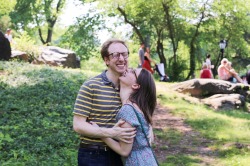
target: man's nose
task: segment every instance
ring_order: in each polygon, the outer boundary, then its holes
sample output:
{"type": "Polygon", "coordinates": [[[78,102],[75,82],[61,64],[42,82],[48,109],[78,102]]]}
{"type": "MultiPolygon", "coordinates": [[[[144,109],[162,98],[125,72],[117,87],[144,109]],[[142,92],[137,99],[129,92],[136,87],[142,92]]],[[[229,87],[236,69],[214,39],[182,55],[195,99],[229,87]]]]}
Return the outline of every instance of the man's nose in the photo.
{"type": "Polygon", "coordinates": [[[125,60],[125,59],[121,53],[119,53],[118,61],[119,60],[125,60]]]}

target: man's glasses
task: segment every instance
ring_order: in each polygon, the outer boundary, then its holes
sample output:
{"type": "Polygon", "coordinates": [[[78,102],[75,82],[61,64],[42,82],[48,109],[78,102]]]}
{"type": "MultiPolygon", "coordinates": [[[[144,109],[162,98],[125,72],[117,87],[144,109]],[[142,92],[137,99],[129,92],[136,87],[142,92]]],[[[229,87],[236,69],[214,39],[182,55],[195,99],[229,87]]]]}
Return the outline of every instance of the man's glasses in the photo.
{"type": "Polygon", "coordinates": [[[111,58],[114,59],[119,59],[121,54],[123,58],[126,59],[129,57],[129,53],[127,52],[115,52],[108,55],[113,57],[111,58]]]}

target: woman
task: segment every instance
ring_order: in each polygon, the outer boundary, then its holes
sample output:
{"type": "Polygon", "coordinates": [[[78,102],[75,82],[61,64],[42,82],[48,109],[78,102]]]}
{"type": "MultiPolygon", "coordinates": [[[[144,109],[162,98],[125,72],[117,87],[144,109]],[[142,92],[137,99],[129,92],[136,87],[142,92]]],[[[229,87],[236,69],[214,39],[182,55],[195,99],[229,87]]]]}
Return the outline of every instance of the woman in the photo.
{"type": "Polygon", "coordinates": [[[120,82],[120,95],[123,106],[122,106],[117,115],[117,120],[122,119],[126,121],[121,127],[135,127],[137,132],[135,137],[130,144],[122,142],[118,142],[110,138],[106,138],[102,139],[109,147],[119,154],[124,157],[124,166],[144,166],[148,165],[152,166],[156,166],[157,162],[152,151],[152,150],[148,144],[147,138],[142,130],[144,129],[147,136],[150,132],[150,126],[152,123],[152,117],[156,104],[156,89],[153,77],[148,71],[144,69],[139,68],[135,70],[130,69],[126,72],[119,78],[120,82]]]}
{"type": "Polygon", "coordinates": [[[228,68],[227,67],[228,60],[225,58],[224,57],[221,61],[221,64],[218,68],[218,75],[219,79],[227,81],[232,81],[233,79],[233,78],[230,73],[228,68]]]}
{"type": "Polygon", "coordinates": [[[226,66],[229,71],[231,77],[232,77],[236,79],[238,83],[245,83],[243,81],[238,74],[232,67],[232,63],[230,62],[228,62],[226,66]]]}
{"type": "Polygon", "coordinates": [[[155,66],[155,62],[150,58],[150,48],[148,47],[147,46],[146,51],[144,55],[144,62],[142,66],[142,67],[146,69],[153,74],[154,73],[154,69],[153,71],[151,67],[151,62],[154,63],[155,66]]]}
{"type": "Polygon", "coordinates": [[[212,73],[210,69],[208,69],[208,67],[206,63],[204,63],[200,74],[200,78],[213,78],[213,77],[212,73]]]}
{"type": "Polygon", "coordinates": [[[227,81],[234,82],[234,78],[238,81],[236,82],[243,83],[242,79],[238,76],[238,72],[237,74],[233,68],[232,69],[231,63],[232,62],[230,62],[225,58],[223,58],[221,62],[221,64],[218,68],[218,73],[219,79],[227,81]]]}

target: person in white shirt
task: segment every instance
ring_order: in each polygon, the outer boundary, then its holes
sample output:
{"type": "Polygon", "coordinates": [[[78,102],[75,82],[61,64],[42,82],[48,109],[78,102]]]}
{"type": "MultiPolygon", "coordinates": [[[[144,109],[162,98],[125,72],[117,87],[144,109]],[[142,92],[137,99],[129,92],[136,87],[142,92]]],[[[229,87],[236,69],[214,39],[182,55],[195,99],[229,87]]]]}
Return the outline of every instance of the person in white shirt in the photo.
{"type": "Polygon", "coordinates": [[[11,29],[7,29],[5,36],[9,41],[11,44],[13,39],[12,38],[11,29]]]}

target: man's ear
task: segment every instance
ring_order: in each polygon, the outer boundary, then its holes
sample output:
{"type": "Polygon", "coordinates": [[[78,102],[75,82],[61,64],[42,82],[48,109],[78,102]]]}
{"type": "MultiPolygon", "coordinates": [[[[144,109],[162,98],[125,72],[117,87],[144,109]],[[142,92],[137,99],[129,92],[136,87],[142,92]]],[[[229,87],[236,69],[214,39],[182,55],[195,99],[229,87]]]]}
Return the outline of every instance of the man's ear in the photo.
{"type": "Polygon", "coordinates": [[[108,66],[110,61],[108,57],[104,57],[104,61],[107,66],[108,66]]]}
{"type": "Polygon", "coordinates": [[[132,89],[139,89],[140,87],[140,85],[136,83],[132,85],[132,89]]]}

